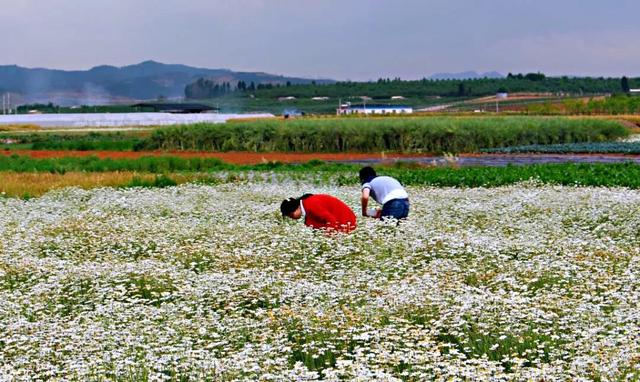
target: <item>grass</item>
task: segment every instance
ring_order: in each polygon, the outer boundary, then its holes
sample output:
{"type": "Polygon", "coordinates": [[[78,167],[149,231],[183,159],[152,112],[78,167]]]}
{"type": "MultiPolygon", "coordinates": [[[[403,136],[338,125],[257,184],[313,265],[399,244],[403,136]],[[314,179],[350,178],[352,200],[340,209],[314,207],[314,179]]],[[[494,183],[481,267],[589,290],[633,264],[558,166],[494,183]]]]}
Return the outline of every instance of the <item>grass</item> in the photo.
{"type": "Polygon", "coordinates": [[[146,275],[136,275],[132,274],[129,279],[124,282],[124,285],[127,291],[127,297],[145,300],[149,304],[158,307],[169,300],[163,295],[177,290],[170,279],[166,277],[154,277],[146,275]]]}
{"type": "Polygon", "coordinates": [[[68,172],[63,174],[55,173],[28,173],[0,172],[0,194],[6,197],[17,197],[27,199],[40,196],[52,190],[69,187],[76,187],[87,189],[102,187],[165,187],[190,182],[207,182],[209,177],[184,174],[174,174],[170,176],[124,171],[126,172],[68,172]]]}
{"type": "Polygon", "coordinates": [[[94,150],[127,151],[159,150],[283,152],[378,152],[383,151],[437,153],[477,152],[484,148],[494,148],[538,144],[561,144],[581,142],[604,142],[627,136],[629,121],[625,121],[626,127],[620,121],[602,118],[498,116],[427,116],[412,115],[404,116],[299,118],[291,120],[277,119],[235,121],[225,124],[198,124],[131,132],[67,132],[63,133],[37,132],[9,132],[0,134],[1,138],[15,141],[0,147],[11,149],[58,150],[74,150],[85,151],[94,150]]]}
{"type": "Polygon", "coordinates": [[[607,164],[572,164],[549,164],[522,166],[490,167],[439,168],[413,170],[393,169],[384,172],[398,178],[403,184],[412,185],[424,185],[440,187],[491,187],[502,186],[530,180],[534,180],[547,184],[586,186],[595,186],[640,188],[640,166],[633,163],[607,164]]]}
{"type": "MultiPolygon", "coordinates": [[[[8,157],[0,157],[0,191],[4,196],[29,198],[41,195],[49,190],[73,186],[84,188],[105,187],[165,187],[188,182],[213,183],[228,182],[242,182],[250,177],[267,181],[275,174],[282,180],[316,179],[318,183],[334,183],[340,185],[357,185],[359,165],[351,164],[330,164],[319,161],[313,161],[303,164],[285,164],[274,162],[255,165],[231,165],[216,159],[161,157],[145,157],[137,159],[99,159],[95,157],[73,158],[34,159],[30,157],[13,155],[8,157]]],[[[398,163],[392,166],[378,166],[380,174],[396,177],[402,184],[410,186],[457,187],[495,187],[533,180],[541,183],[576,186],[592,186],[640,188],[640,165],[629,162],[613,164],[547,164],[523,166],[489,167],[423,167],[418,165],[398,163]]]]}
{"type": "Polygon", "coordinates": [[[0,193],[6,196],[15,197],[22,197],[26,198],[39,196],[53,189],[63,188],[72,186],[86,189],[98,187],[115,187],[130,183],[136,177],[141,177],[145,179],[152,179],[153,175],[141,175],[131,172],[84,173],[82,172],[71,172],[63,174],[51,173],[26,173],[2,172],[0,175],[0,193]]]}
{"type": "Polygon", "coordinates": [[[438,153],[447,152],[476,152],[483,148],[503,147],[528,144],[542,144],[607,141],[627,136],[630,131],[618,122],[603,119],[548,117],[405,117],[401,118],[312,118],[292,120],[275,119],[259,121],[237,122],[222,125],[200,124],[155,130],[153,134],[140,145],[140,149],[163,150],[311,152],[377,152],[381,151],[438,153]]]}
{"type": "Polygon", "coordinates": [[[25,285],[29,284],[30,276],[29,272],[24,269],[6,264],[0,262],[0,290],[4,289],[5,290],[12,291],[17,290],[25,285]]]}
{"type": "Polygon", "coordinates": [[[40,132],[31,132],[27,133],[23,132],[5,133],[0,135],[0,139],[5,140],[9,139],[15,142],[9,144],[5,143],[0,147],[4,149],[59,150],[91,151],[95,150],[118,151],[132,151],[142,144],[144,138],[149,136],[150,132],[146,131],[122,132],[84,132],[80,131],[76,132],[56,133],[42,131],[40,132]]]}
{"type": "Polygon", "coordinates": [[[511,362],[504,360],[516,355],[520,358],[526,359],[529,367],[531,361],[540,357],[542,352],[542,362],[550,362],[553,358],[552,354],[553,350],[561,347],[561,343],[557,340],[552,339],[550,335],[542,333],[541,329],[532,327],[520,333],[506,334],[490,333],[473,322],[471,318],[467,316],[468,323],[464,326],[459,335],[455,335],[444,333],[438,336],[439,342],[453,347],[470,358],[479,358],[486,357],[490,360],[500,362],[507,372],[511,370],[512,366],[511,362]]]}
{"type": "Polygon", "coordinates": [[[22,124],[18,125],[0,125],[0,132],[7,132],[26,131],[30,131],[41,130],[40,126],[34,125],[27,125],[22,124]]]}
{"type": "Polygon", "coordinates": [[[227,169],[232,167],[215,158],[182,158],[167,156],[155,157],[151,156],[134,159],[100,159],[94,156],[84,157],[74,157],[35,159],[28,156],[15,155],[0,157],[0,171],[29,172],[46,172],[63,174],[67,172],[79,171],[90,172],[104,172],[127,171],[154,173],[177,172],[196,172],[227,169]]]}

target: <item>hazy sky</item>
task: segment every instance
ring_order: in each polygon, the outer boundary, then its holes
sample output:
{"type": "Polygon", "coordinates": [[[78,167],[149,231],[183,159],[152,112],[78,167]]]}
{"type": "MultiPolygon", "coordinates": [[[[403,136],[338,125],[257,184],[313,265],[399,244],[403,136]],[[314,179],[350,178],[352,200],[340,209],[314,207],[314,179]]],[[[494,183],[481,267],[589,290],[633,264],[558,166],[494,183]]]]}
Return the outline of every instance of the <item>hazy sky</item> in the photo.
{"type": "Polygon", "coordinates": [[[454,72],[466,70],[512,72],[541,71],[550,74],[599,75],[640,75],[640,0],[256,0],[0,0],[0,64],[67,69],[87,69],[98,64],[126,65],[150,59],[168,63],[180,63],[197,66],[322,78],[365,80],[386,77],[419,78],[438,72],[454,72]]]}

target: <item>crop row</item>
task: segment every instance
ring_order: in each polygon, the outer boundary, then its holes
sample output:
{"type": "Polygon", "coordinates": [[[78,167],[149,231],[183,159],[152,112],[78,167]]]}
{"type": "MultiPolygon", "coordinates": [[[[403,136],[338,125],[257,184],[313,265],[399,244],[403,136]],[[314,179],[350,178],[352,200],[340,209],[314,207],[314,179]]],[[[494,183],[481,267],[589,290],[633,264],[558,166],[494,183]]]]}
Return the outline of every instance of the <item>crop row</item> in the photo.
{"type": "MultiPolygon", "coordinates": [[[[132,172],[158,174],[191,173],[221,174],[219,178],[227,178],[231,173],[234,180],[251,178],[256,174],[265,174],[268,180],[270,174],[280,174],[285,178],[317,179],[321,183],[356,184],[359,166],[355,164],[339,164],[316,161],[300,164],[267,163],[256,165],[235,165],[227,164],[217,159],[164,157],[145,157],[137,159],[100,159],[95,157],[38,159],[15,155],[7,157],[0,157],[0,171],[18,173],[52,173],[63,174],[69,172],[132,172]]],[[[492,187],[512,184],[533,179],[544,183],[553,184],[595,186],[619,186],[633,188],[640,188],[640,165],[630,163],[608,164],[549,164],[522,166],[490,167],[423,167],[408,163],[399,162],[392,166],[385,167],[382,171],[397,178],[406,185],[423,185],[457,187],[492,187]]]]}
{"type": "Polygon", "coordinates": [[[99,150],[118,151],[133,151],[140,145],[143,140],[144,133],[137,132],[133,133],[105,133],[91,132],[87,134],[82,132],[74,133],[60,133],[34,132],[29,134],[19,133],[4,133],[0,137],[4,142],[15,142],[11,144],[4,144],[3,147],[8,148],[18,147],[23,149],[42,150],[66,150],[89,151],[99,150]]]}
{"type": "Polygon", "coordinates": [[[640,142],[598,142],[594,143],[574,143],[562,144],[540,145],[527,145],[488,149],[483,149],[482,152],[491,153],[556,153],[560,154],[573,153],[609,153],[632,154],[640,154],[640,142]]]}
{"type": "MultiPolygon", "coordinates": [[[[45,133],[19,134],[1,134],[4,141],[10,140],[20,143],[20,147],[38,150],[113,150],[123,151],[164,150],[289,152],[342,152],[346,151],[369,152],[391,151],[398,152],[476,152],[483,148],[506,147],[520,145],[610,141],[628,135],[627,130],[617,122],[604,120],[584,119],[525,117],[476,118],[466,117],[408,117],[404,118],[328,118],[322,119],[241,121],[224,124],[199,124],[157,129],[149,136],[149,132],[123,133],[57,134],[45,133]]],[[[5,143],[4,148],[15,147],[5,143]]]]}
{"type": "Polygon", "coordinates": [[[277,120],[265,120],[245,122],[237,122],[221,125],[204,124],[175,127],[155,130],[151,137],[145,140],[139,147],[143,149],[159,150],[318,152],[377,152],[381,151],[438,153],[447,152],[476,152],[483,148],[512,146],[517,145],[607,141],[627,136],[628,130],[615,121],[587,119],[518,117],[484,118],[421,117],[380,119],[376,118],[277,120]]]}

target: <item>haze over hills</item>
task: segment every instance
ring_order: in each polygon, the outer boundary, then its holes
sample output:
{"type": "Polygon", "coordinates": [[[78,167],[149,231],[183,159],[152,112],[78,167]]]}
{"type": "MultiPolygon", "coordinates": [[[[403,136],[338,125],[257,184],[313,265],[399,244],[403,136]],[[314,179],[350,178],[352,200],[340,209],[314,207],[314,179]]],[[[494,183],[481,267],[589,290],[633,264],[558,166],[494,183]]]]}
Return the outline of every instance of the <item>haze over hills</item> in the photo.
{"type": "MultiPolygon", "coordinates": [[[[14,65],[0,66],[0,93],[10,92],[14,103],[52,103],[63,106],[126,103],[142,100],[169,99],[184,98],[186,86],[191,90],[202,79],[208,80],[203,84],[211,87],[217,84],[228,84],[226,88],[235,88],[240,81],[245,88],[252,82],[257,86],[261,84],[284,85],[288,83],[295,84],[331,84],[337,81],[325,79],[312,79],[269,74],[262,72],[239,72],[228,69],[216,69],[200,68],[177,64],[165,64],[153,61],[145,61],[138,64],[120,67],[104,65],[94,67],[88,70],[56,70],[41,68],[26,68],[14,65]]],[[[474,79],[505,79],[504,75],[495,71],[487,72],[466,71],[449,73],[435,73],[427,78],[434,80],[449,80],[458,81],[474,79]]],[[[460,90],[457,82],[450,86],[451,90],[444,91],[445,94],[458,94],[460,90]]],[[[290,90],[283,88],[270,95],[274,97],[289,95],[290,90]]],[[[527,89],[539,90],[534,83],[528,82],[521,86],[527,89]]],[[[351,92],[372,93],[371,89],[364,88],[356,90],[350,85],[351,92]]],[[[475,92],[483,90],[477,86],[472,86],[475,92]]],[[[399,94],[403,89],[392,90],[399,94]]],[[[207,96],[191,98],[209,98],[207,96]]],[[[320,89],[310,92],[315,94],[320,89]]],[[[516,91],[520,88],[512,86],[516,91]]],[[[608,88],[603,90],[612,91],[608,88]]]]}
{"type": "Polygon", "coordinates": [[[99,104],[154,99],[159,97],[172,98],[183,97],[186,85],[200,78],[206,78],[220,82],[229,82],[234,84],[240,81],[260,83],[283,84],[290,82],[294,84],[306,84],[315,81],[319,83],[332,83],[332,80],[316,80],[293,77],[288,77],[259,72],[237,72],[227,69],[206,69],[174,64],[165,64],[153,61],[146,61],[141,63],[123,67],[99,66],[83,71],[72,71],[37,68],[26,68],[14,65],[0,66],[0,91],[13,93],[16,100],[23,102],[51,102],[62,105],[87,104],[99,104]]]}

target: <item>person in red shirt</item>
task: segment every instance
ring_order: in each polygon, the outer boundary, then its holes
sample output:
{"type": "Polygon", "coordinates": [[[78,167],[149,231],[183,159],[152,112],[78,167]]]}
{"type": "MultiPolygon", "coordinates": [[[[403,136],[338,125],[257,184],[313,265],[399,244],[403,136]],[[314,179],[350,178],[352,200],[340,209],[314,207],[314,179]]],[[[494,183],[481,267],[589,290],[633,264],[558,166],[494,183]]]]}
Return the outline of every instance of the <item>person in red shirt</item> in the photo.
{"type": "Polygon", "coordinates": [[[318,229],[334,230],[346,233],[353,231],[356,227],[356,217],[353,211],[342,201],[332,196],[324,194],[306,194],[299,198],[291,198],[284,200],[281,204],[280,208],[282,215],[296,220],[304,217],[305,225],[318,229]]]}

